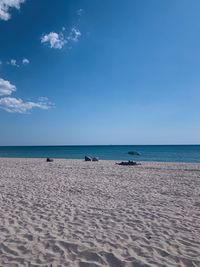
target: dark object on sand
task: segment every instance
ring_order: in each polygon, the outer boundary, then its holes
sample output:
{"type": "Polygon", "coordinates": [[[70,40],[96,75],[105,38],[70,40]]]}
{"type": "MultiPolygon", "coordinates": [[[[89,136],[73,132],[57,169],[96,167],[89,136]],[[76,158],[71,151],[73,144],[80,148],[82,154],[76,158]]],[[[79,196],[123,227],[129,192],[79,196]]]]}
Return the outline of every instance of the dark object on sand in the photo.
{"type": "Polygon", "coordinates": [[[52,162],[55,161],[51,158],[48,158],[47,157],[46,162],[52,162]]]}
{"type": "Polygon", "coordinates": [[[92,161],[92,158],[88,156],[85,156],[85,161],[92,161]]]}
{"type": "Polygon", "coordinates": [[[134,161],[128,161],[126,162],[117,163],[115,164],[126,166],[130,166],[137,165],[139,164],[134,161]]]}
{"type": "Polygon", "coordinates": [[[140,156],[141,154],[139,152],[135,151],[129,151],[128,154],[131,155],[140,156]]]}
{"type": "Polygon", "coordinates": [[[98,157],[94,157],[93,156],[92,161],[99,161],[99,158],[98,157]]]}

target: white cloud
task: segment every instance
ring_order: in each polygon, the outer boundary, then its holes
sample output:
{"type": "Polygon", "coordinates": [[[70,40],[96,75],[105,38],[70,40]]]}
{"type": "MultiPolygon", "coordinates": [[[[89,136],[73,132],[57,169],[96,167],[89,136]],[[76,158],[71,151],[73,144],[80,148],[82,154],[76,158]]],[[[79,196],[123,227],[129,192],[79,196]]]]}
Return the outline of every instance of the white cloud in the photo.
{"type": "Polygon", "coordinates": [[[41,99],[37,102],[28,101],[26,102],[19,98],[8,97],[4,97],[0,99],[0,108],[1,108],[8,112],[13,113],[27,113],[33,109],[34,108],[45,110],[49,109],[52,105],[48,102],[46,98],[42,100],[41,99]]]}
{"type": "Polygon", "coordinates": [[[13,91],[14,93],[16,90],[16,86],[11,84],[10,82],[1,78],[0,79],[0,96],[11,95],[13,91]]]}
{"type": "Polygon", "coordinates": [[[26,65],[30,63],[30,61],[26,58],[25,57],[22,61],[23,64],[26,65]]]}
{"type": "Polygon", "coordinates": [[[70,40],[68,41],[78,42],[81,35],[81,33],[78,29],[77,30],[74,26],[71,30],[69,35],[67,39],[70,40]]]}
{"type": "Polygon", "coordinates": [[[6,62],[7,65],[10,65],[15,67],[19,67],[18,63],[17,65],[17,60],[15,59],[11,59],[11,60],[6,62]]]}
{"type": "Polygon", "coordinates": [[[74,27],[70,30],[69,34],[65,36],[63,33],[66,30],[65,27],[62,27],[62,31],[61,33],[51,32],[48,34],[42,35],[41,39],[41,43],[45,43],[49,45],[51,49],[52,48],[57,49],[62,49],[67,43],[72,42],[78,42],[80,37],[81,37],[81,33],[78,29],[74,27]]]}
{"type": "Polygon", "coordinates": [[[23,65],[27,65],[31,62],[26,58],[24,58],[20,61],[22,62],[18,64],[18,63],[16,59],[12,59],[6,62],[7,65],[10,65],[16,67],[20,67],[23,63],[23,65]]]}
{"type": "Polygon", "coordinates": [[[58,49],[62,49],[66,43],[67,41],[64,37],[62,33],[50,32],[51,33],[42,36],[41,39],[41,43],[45,43],[49,44],[51,48],[58,49]]]}
{"type": "Polygon", "coordinates": [[[17,63],[15,59],[11,59],[10,64],[13,66],[17,66],[17,63]]]}
{"type": "Polygon", "coordinates": [[[40,97],[37,102],[29,101],[25,101],[19,98],[11,97],[10,96],[11,94],[17,90],[15,85],[13,85],[8,81],[1,78],[0,79],[0,108],[3,109],[8,112],[17,113],[27,113],[34,108],[36,108],[44,110],[51,108],[53,105],[49,102],[48,98],[44,97],[40,97]]]}
{"type": "Polygon", "coordinates": [[[11,65],[17,67],[18,67],[17,62],[15,59],[11,59],[10,64],[11,65]]]}
{"type": "Polygon", "coordinates": [[[26,1],[27,0],[0,0],[0,20],[2,20],[6,21],[10,19],[11,17],[10,10],[11,8],[15,8],[19,10],[20,9],[20,5],[26,1]]]}

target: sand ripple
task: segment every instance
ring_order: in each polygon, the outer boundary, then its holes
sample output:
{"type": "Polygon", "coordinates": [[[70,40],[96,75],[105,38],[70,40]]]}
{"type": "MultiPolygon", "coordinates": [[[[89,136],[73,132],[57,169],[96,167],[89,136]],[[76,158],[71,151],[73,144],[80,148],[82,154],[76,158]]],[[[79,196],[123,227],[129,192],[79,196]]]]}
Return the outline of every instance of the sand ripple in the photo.
{"type": "Polygon", "coordinates": [[[57,160],[52,163],[47,163],[41,159],[0,159],[0,266],[5,267],[63,266],[98,267],[102,266],[121,267],[167,266],[194,267],[200,266],[200,165],[194,164],[174,164],[144,163],[140,166],[129,167],[115,165],[112,161],[89,163],[76,160],[57,160]]]}

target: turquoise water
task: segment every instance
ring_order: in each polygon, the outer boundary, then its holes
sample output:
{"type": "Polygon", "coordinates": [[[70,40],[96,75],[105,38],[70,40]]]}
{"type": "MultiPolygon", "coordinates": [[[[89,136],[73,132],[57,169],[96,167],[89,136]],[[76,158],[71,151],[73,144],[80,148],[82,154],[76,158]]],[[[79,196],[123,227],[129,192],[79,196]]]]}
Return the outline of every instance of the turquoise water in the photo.
{"type": "Polygon", "coordinates": [[[172,162],[187,162],[200,163],[200,145],[125,145],[120,145],[118,146],[40,146],[6,147],[0,147],[0,157],[4,157],[39,158],[43,158],[50,157],[54,158],[77,159],[83,159],[85,155],[97,156],[101,159],[108,160],[128,160],[149,161],[172,162]],[[128,155],[128,151],[136,151],[141,153],[141,156],[134,156],[128,155]]]}

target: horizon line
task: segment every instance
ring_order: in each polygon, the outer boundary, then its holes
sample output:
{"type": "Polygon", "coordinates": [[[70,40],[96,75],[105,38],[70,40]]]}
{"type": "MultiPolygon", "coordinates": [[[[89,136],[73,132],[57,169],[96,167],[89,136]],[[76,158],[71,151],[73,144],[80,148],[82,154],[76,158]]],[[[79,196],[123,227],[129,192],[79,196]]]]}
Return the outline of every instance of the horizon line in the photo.
{"type": "Polygon", "coordinates": [[[70,147],[79,146],[199,146],[200,144],[101,144],[97,145],[93,144],[68,144],[52,145],[48,144],[50,145],[0,145],[0,147],[49,147],[47,146],[55,147],[72,146],[70,147]]]}

